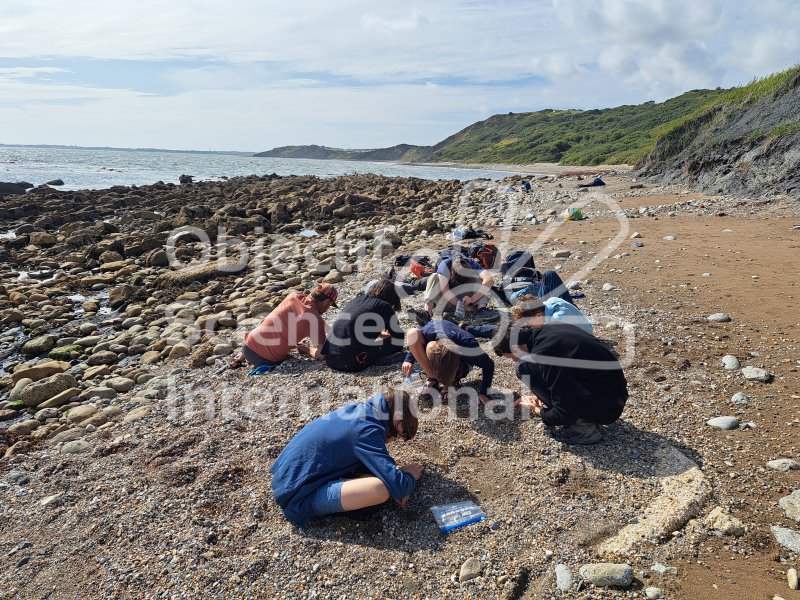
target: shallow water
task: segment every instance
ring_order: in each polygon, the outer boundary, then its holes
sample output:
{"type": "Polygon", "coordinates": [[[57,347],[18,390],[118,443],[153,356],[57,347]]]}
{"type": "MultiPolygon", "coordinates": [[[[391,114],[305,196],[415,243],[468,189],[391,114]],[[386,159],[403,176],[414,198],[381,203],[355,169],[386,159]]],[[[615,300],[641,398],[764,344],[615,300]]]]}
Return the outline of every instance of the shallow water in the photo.
{"type": "Polygon", "coordinates": [[[512,174],[504,171],[399,164],[380,162],[272,158],[220,153],[206,154],[139,150],[23,147],[17,146],[0,146],[0,181],[12,182],[25,181],[37,185],[60,178],[66,183],[58,189],[102,189],[114,186],[149,185],[158,181],[177,183],[181,174],[193,175],[196,180],[216,180],[227,177],[270,174],[287,175],[312,175],[327,177],[358,173],[374,173],[389,176],[414,177],[425,179],[452,179],[469,180],[479,178],[501,179],[512,174]]]}

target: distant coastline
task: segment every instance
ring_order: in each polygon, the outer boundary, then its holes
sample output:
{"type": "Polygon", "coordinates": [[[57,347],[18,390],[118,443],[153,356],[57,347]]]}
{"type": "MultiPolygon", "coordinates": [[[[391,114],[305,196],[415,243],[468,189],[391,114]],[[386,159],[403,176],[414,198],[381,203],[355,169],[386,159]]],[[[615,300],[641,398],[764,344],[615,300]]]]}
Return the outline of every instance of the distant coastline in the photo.
{"type": "Polygon", "coordinates": [[[190,154],[215,154],[245,156],[252,156],[256,153],[249,151],[198,150],[181,150],[158,148],[110,147],[112,146],[86,146],[72,145],[50,144],[22,144],[0,143],[0,147],[11,147],[34,148],[51,149],[68,150],[72,149],[79,150],[114,151],[139,152],[175,153],[190,154]]]}

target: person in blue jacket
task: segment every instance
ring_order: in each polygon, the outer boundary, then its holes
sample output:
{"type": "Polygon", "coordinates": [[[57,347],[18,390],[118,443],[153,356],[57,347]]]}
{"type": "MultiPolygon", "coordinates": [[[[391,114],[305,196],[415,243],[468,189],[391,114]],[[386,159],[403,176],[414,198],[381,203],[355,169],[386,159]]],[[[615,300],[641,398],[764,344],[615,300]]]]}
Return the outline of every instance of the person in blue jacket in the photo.
{"type": "Polygon", "coordinates": [[[389,389],[362,403],[353,403],[315,419],[300,430],[283,450],[271,467],[273,495],[288,521],[302,527],[310,518],[360,509],[380,504],[392,497],[401,507],[405,505],[423,471],[423,466],[415,462],[399,468],[387,450],[386,442],[398,439],[411,440],[417,432],[418,420],[407,393],[389,389]],[[359,476],[366,470],[371,476],[359,476]]]}
{"type": "Polygon", "coordinates": [[[495,366],[493,361],[481,348],[475,337],[450,321],[436,319],[429,322],[421,328],[408,330],[407,339],[409,351],[401,368],[404,375],[408,377],[412,375],[415,359],[428,378],[425,386],[439,389],[442,385],[445,389],[442,394],[446,393],[446,389],[454,385],[469,373],[472,366],[482,368],[482,380],[478,392],[478,400],[484,404],[489,401],[488,391],[492,384],[495,366]]]}

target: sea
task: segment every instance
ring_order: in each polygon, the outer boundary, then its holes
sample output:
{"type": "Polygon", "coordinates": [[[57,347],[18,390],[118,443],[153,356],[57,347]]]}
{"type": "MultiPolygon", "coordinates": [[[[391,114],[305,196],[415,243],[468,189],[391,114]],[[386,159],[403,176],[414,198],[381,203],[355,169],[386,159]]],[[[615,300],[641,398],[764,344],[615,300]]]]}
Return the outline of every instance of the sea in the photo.
{"type": "Polygon", "coordinates": [[[371,173],[389,176],[414,177],[433,180],[446,179],[470,180],[479,178],[500,179],[516,173],[488,169],[373,162],[255,157],[239,153],[216,153],[129,149],[95,149],[74,147],[12,146],[4,145],[0,147],[0,182],[13,182],[23,181],[38,185],[57,179],[63,180],[65,184],[58,189],[103,189],[115,186],[148,185],[161,181],[165,183],[177,183],[182,174],[193,176],[195,181],[214,180],[239,176],[278,174],[283,176],[292,175],[313,175],[324,177],[363,173],[371,173]]]}

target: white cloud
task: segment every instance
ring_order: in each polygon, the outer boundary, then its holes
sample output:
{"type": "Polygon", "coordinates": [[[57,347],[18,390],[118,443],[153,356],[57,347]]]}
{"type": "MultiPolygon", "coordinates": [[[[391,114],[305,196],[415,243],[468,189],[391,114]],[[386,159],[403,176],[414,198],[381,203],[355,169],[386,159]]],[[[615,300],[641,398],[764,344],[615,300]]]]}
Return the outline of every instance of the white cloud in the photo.
{"type": "Polygon", "coordinates": [[[71,0],[6,0],[1,21],[0,126],[5,140],[95,144],[254,149],[293,143],[363,146],[436,142],[473,121],[495,113],[553,108],[593,108],[665,99],[691,88],[729,86],[791,65],[800,55],[800,4],[795,0],[452,0],[421,3],[377,3],[361,0],[266,2],[262,0],[170,0],[71,0]],[[170,69],[157,72],[172,85],[167,93],[153,94],[153,76],[146,86],[135,77],[115,77],[116,87],[98,77],[88,82],[73,65],[82,58],[97,61],[120,59],[127,61],[170,61],[170,69]],[[69,84],[45,80],[70,70],[69,84]]]}

